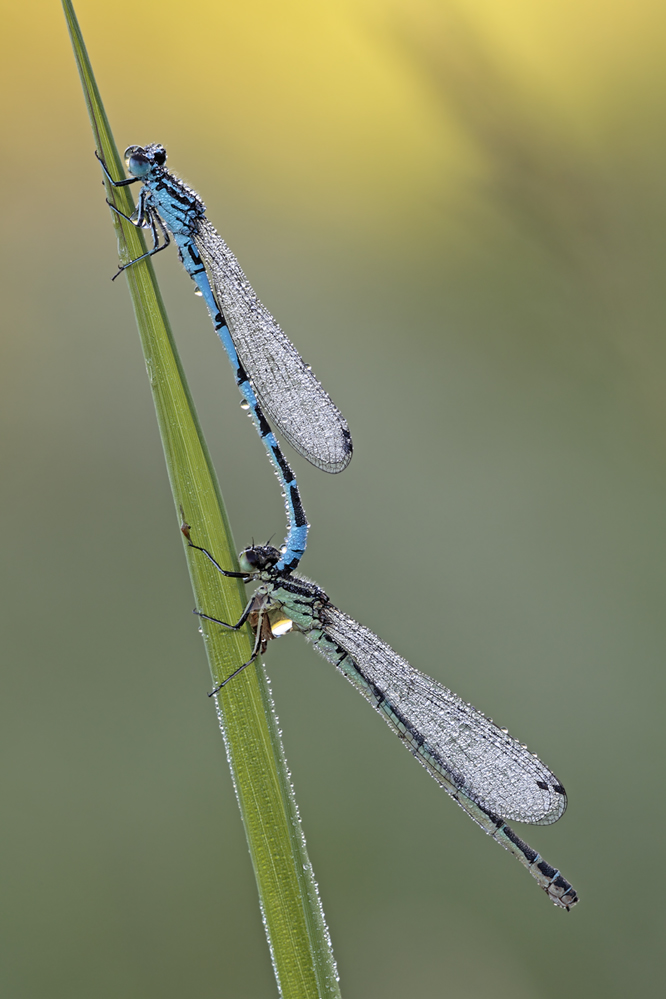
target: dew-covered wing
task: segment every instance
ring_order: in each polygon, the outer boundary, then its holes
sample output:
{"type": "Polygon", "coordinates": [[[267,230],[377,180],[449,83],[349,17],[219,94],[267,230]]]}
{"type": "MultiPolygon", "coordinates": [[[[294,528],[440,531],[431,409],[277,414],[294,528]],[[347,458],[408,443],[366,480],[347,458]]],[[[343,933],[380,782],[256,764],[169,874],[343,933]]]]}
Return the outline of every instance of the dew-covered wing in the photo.
{"type": "MultiPolygon", "coordinates": [[[[566,794],[558,779],[536,756],[469,704],[445,687],[415,669],[370,631],[329,603],[322,609],[321,618],[326,636],[353,659],[353,668],[342,660],[338,666],[380,712],[435,779],[455,787],[487,810],[504,819],[536,824],[550,824],[560,818],[566,807],[566,794]]],[[[334,647],[319,644],[320,651],[338,665],[334,647]]]]}
{"type": "Polygon", "coordinates": [[[218,303],[226,320],[239,357],[249,377],[264,413],[295,449],[313,464],[329,472],[338,472],[346,467],[352,456],[352,442],[347,424],[342,415],[280,327],[255,294],[234,255],[206,218],[198,218],[195,236],[196,245],[203,260],[218,303]]]}

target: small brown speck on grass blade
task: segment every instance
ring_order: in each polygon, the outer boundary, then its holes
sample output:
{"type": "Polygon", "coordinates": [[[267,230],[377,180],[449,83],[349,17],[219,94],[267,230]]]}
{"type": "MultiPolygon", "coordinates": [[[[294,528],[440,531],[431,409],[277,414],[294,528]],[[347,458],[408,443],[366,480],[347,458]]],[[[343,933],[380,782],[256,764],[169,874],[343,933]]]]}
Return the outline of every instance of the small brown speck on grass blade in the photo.
{"type": "MultiPolygon", "coordinates": [[[[254,868],[272,959],[280,993],[284,999],[334,999],[340,995],[331,944],[308,857],[270,694],[261,665],[254,664],[242,672],[218,697],[218,713],[254,868]]],[[[217,481],[189,392],[149,258],[125,271],[141,340],[179,524],[181,506],[197,543],[214,552],[222,565],[237,569],[236,551],[217,481]]],[[[92,127],[96,150],[115,179],[123,178],[122,163],[112,136],[72,4],[62,1],[92,127]]],[[[225,578],[184,544],[197,607],[216,608],[223,620],[238,621],[246,601],[241,580],[225,578]]],[[[251,636],[247,628],[235,633],[201,623],[214,686],[251,656],[251,636]]],[[[133,260],[147,249],[140,231],[111,212],[118,239],[121,263],[133,260]]],[[[128,216],[134,209],[128,188],[113,188],[107,183],[107,198],[128,216]]],[[[100,170],[91,153],[91,169],[100,170]]]]}

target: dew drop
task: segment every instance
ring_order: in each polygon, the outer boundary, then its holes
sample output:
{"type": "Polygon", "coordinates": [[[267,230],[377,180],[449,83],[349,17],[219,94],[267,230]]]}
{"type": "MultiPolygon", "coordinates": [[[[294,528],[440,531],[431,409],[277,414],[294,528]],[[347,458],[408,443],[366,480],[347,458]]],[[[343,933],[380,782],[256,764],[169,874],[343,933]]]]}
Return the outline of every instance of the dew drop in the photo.
{"type": "Polygon", "coordinates": [[[146,360],[146,369],[150,384],[154,387],[157,384],[158,380],[151,360],[146,360]]]}
{"type": "Polygon", "coordinates": [[[271,624],[271,632],[274,638],[282,637],[283,636],[291,631],[293,627],[293,621],[287,617],[271,624]]]}

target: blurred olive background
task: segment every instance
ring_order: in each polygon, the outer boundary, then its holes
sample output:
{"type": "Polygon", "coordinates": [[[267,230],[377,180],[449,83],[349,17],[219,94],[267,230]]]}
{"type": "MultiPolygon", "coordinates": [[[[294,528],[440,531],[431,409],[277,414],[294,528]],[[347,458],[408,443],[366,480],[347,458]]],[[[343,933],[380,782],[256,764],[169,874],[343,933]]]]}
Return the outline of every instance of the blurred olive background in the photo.
{"type": "MultiPolygon", "coordinates": [[[[666,517],[665,157],[666,13],[657,0],[503,0],[377,0],[99,3],[78,0],[77,11],[118,144],[162,141],[171,167],[196,188],[251,280],[349,419],[357,451],[348,472],[331,478],[294,459],[312,529],[304,568],[336,603],[538,751],[569,789],[570,810],[556,827],[517,830],[576,886],[582,902],[570,915],[555,909],[518,864],[483,835],[414,762],[360,697],[297,636],[273,644],[266,657],[308,842],[335,946],[345,999],[403,996],[534,999],[661,994],[664,915],[662,883],[666,517]]],[[[245,841],[208,691],[209,681],[131,308],[122,279],[112,285],[116,248],[62,12],[57,1],[2,5],[2,246],[3,581],[2,990],[7,997],[254,997],[276,995],[245,841]]],[[[174,251],[159,256],[156,267],[239,544],[284,534],[279,490],[236,393],[227,361],[174,251]]]]}

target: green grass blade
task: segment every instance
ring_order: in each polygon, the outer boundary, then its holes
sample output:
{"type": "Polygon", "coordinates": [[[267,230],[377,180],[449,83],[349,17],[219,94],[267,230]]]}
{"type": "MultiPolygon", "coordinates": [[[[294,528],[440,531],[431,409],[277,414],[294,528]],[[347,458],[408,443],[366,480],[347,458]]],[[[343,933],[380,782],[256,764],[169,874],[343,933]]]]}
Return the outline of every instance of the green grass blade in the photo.
{"type": "MultiPolygon", "coordinates": [[[[218,713],[256,877],[261,905],[278,986],[284,999],[334,999],[340,995],[332,949],[307,852],[268,686],[261,666],[252,665],[227,686],[218,698],[218,713]]],[[[237,568],[236,551],[217,482],[180,363],[150,259],[129,268],[121,280],[127,279],[144,353],[177,513],[181,505],[195,541],[211,550],[224,567],[237,568]]],[[[122,166],[101,101],[72,4],[62,0],[98,152],[115,178],[123,178],[122,166]]],[[[197,607],[228,621],[239,620],[246,598],[241,581],[223,578],[205,558],[185,547],[197,607]]],[[[202,621],[205,645],[215,686],[251,655],[251,637],[248,627],[236,634],[202,621]]],[[[112,212],[122,262],[128,262],[146,251],[141,232],[112,212]]],[[[107,183],[107,198],[128,215],[134,209],[128,188],[114,189],[107,183]]]]}

